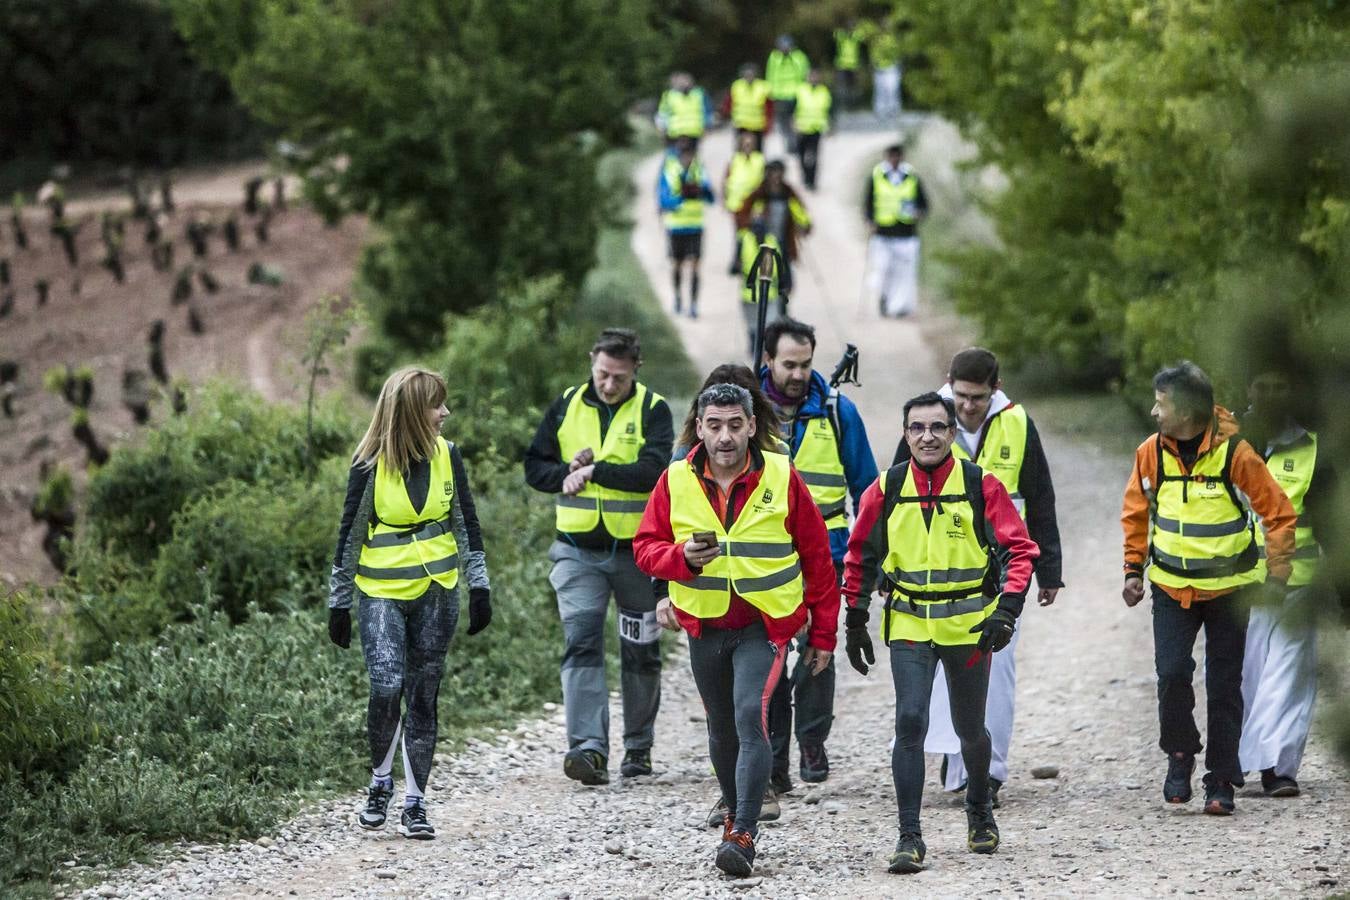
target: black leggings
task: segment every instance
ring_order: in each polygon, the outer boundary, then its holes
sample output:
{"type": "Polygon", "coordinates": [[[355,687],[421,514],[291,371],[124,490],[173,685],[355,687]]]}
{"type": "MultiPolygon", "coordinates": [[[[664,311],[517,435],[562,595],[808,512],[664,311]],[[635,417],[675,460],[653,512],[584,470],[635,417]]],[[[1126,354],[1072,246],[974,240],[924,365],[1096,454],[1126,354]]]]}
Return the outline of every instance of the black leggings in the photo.
{"type": "Polygon", "coordinates": [[[437,736],[437,701],[447,649],[457,624],[459,609],[457,589],[447,590],[434,583],[419,599],[408,601],[360,597],[359,622],[362,645],[370,680],[367,727],[373,773],[379,778],[390,775],[401,732],[408,798],[423,797],[434,755],[437,736]],[[401,722],[402,701],[406,701],[406,718],[401,722]]]}
{"type": "Polygon", "coordinates": [[[942,662],[948,685],[953,725],[958,737],[967,774],[966,804],[980,806],[989,802],[990,737],[984,724],[991,656],[983,655],[972,664],[975,645],[946,646],[899,640],[892,642],[890,657],[896,696],[895,730],[896,738],[892,756],[892,772],[897,797],[900,831],[920,834],[919,815],[922,798],[924,774],[924,743],[929,722],[931,692],[937,663],[942,662]]]}

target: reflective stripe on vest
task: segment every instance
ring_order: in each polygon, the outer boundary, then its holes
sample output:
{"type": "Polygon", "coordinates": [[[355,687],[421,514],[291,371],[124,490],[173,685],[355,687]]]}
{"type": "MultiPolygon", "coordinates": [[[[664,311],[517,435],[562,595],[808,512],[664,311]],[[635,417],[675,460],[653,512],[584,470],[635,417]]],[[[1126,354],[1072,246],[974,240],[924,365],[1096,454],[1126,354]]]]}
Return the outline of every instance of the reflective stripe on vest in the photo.
{"type": "MultiPolygon", "coordinates": [[[[1292,571],[1288,581],[1289,587],[1299,587],[1312,583],[1322,554],[1312,528],[1305,516],[1305,504],[1315,468],[1318,445],[1317,434],[1307,431],[1306,437],[1287,447],[1276,449],[1267,461],[1267,468],[1289,498],[1298,517],[1295,535],[1295,550],[1292,562],[1292,571]]],[[[1266,577],[1264,529],[1257,529],[1256,534],[1260,560],[1258,567],[1261,581],[1266,577]]]]}
{"type": "MultiPolygon", "coordinates": [[[[557,432],[561,459],[570,460],[582,449],[591,448],[595,461],[622,465],[636,463],[645,444],[643,416],[646,409],[662,398],[651,392],[641,383],[636,383],[633,395],[616,410],[601,442],[600,410],[584,400],[587,384],[571,389],[568,406],[557,432]]],[[[629,492],[601,486],[592,479],[575,497],[559,493],[555,499],[556,530],[564,534],[587,535],[602,523],[610,537],[629,541],[635,536],[650,492],[629,492]]]]}
{"type": "Polygon", "coordinates": [[[765,104],[769,96],[769,83],[762,79],[757,79],[750,83],[742,79],[738,79],[731,85],[731,100],[732,122],[736,128],[759,132],[765,131],[767,125],[765,104]]]}
{"type": "MultiPolygon", "coordinates": [[[[975,521],[976,513],[967,493],[968,489],[981,490],[982,472],[973,464],[957,460],[943,485],[935,490],[937,501],[926,524],[910,465],[903,466],[904,480],[886,526],[886,552],[881,565],[892,589],[882,621],[882,640],[930,641],[943,645],[977,644],[980,635],[969,632],[997,608],[997,597],[987,597],[982,590],[991,555],[975,530],[985,525],[975,521]],[[966,479],[968,467],[973,481],[969,486],[966,479]]],[[[887,481],[897,470],[884,472],[879,480],[883,496],[887,496],[887,481]]]]}
{"type": "Polygon", "coordinates": [[[905,172],[899,184],[892,183],[886,174],[884,165],[878,164],[873,170],[873,220],[878,227],[887,227],[899,224],[914,224],[917,220],[918,180],[911,172],[905,172]]]}
{"type": "Polygon", "coordinates": [[[706,113],[705,95],[702,88],[695,87],[687,92],[668,90],[663,94],[660,103],[660,109],[666,117],[666,133],[669,138],[688,137],[701,137],[704,133],[706,113]]]}
{"type": "Polygon", "coordinates": [[[1183,472],[1178,458],[1164,450],[1155,435],[1159,482],[1154,489],[1149,579],[1162,587],[1226,590],[1261,580],[1256,565],[1258,555],[1251,517],[1237,499],[1230,480],[1231,459],[1238,437],[1234,437],[1198,457],[1189,474],[1183,472]]]}
{"type": "MultiPolygon", "coordinates": [[[[671,155],[666,157],[662,174],[670,193],[676,196],[680,195],[682,186],[687,183],[701,187],[705,178],[702,165],[698,160],[692,161],[687,172],[681,166],[677,157],[671,155]]],[[[663,223],[667,229],[702,229],[703,225],[704,201],[700,198],[683,198],[675,210],[667,211],[663,214],[663,223]]]]}
{"type": "Polygon", "coordinates": [[[430,462],[427,498],[421,510],[414,510],[403,475],[377,460],[374,473],[374,523],[369,525],[359,556],[355,584],[366,597],[396,600],[412,600],[423,596],[433,580],[449,590],[458,584],[458,546],[450,523],[454,492],[454,477],[449,443],[438,437],[438,447],[430,462]]]}
{"type": "Polygon", "coordinates": [[[808,419],[805,425],[802,439],[793,458],[793,463],[825,520],[827,529],[847,528],[845,506],[847,494],[846,470],[843,464],[835,428],[828,414],[808,419]]]}
{"type": "MultiPolygon", "coordinates": [[[[753,288],[745,286],[745,278],[749,277],[760,243],[750,229],[740,230],[740,251],[742,278],[741,298],[744,303],[753,304],[757,302],[757,286],[753,288]]],[[[779,293],[779,275],[776,268],[769,284],[769,301],[777,300],[779,293]]],[[[765,235],[764,243],[775,249],[781,249],[775,234],[765,235]]]]}
{"type": "Polygon", "coordinates": [[[765,70],[765,77],[769,85],[770,95],[775,100],[795,100],[797,87],[805,82],[810,68],[808,59],[804,52],[799,49],[795,49],[788,53],[775,49],[769,55],[765,70]]]}
{"type": "Polygon", "coordinates": [[[823,132],[828,128],[830,107],[832,100],[829,88],[822,84],[816,85],[805,84],[799,88],[796,97],[797,101],[794,111],[794,129],[801,133],[813,134],[823,132]]]}
{"type": "MultiPolygon", "coordinates": [[[[997,413],[986,422],[984,433],[976,462],[985,471],[995,475],[1007,490],[1019,515],[1026,520],[1026,502],[1020,491],[1020,475],[1025,458],[1028,428],[1026,411],[1024,407],[1014,404],[997,413]]],[[[954,441],[951,448],[953,455],[960,459],[971,459],[959,441],[954,441]]]]}
{"type": "Polygon", "coordinates": [[[732,591],[774,619],[789,616],[802,604],[804,588],[799,557],[787,528],[791,462],[781,454],[765,453],[761,479],[728,532],[710,503],[700,479],[687,460],[676,461],[668,468],[667,481],[670,492],[670,521],[676,544],[689,540],[694,532],[714,531],[723,552],[690,581],[669,583],[672,604],[687,614],[704,619],[723,616],[729,608],[732,591]]]}
{"type": "Polygon", "coordinates": [[[758,188],[763,181],[766,162],[763,153],[753,150],[750,154],[734,153],[729,166],[726,187],[725,202],[728,209],[734,211],[738,210],[746,198],[758,188]]]}

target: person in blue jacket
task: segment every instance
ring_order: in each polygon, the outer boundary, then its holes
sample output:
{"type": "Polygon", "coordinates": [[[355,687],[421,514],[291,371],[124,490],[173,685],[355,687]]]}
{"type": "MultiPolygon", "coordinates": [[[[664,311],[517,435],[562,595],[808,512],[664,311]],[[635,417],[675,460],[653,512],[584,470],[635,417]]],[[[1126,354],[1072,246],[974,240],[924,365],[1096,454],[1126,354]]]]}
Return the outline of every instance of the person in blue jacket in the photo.
{"type": "MultiPolygon", "coordinates": [[[[762,387],[777,412],[781,438],[787,443],[795,467],[807,485],[829,531],[832,559],[841,578],[849,537],[848,497],[856,510],[864,491],[879,475],[863,422],[854,403],[835,389],[813,367],[816,339],[813,327],[788,317],[771,322],[765,330],[763,366],[760,373],[762,387]]],[[[825,748],[833,717],[835,673],[833,664],[816,676],[809,673],[799,662],[789,678],[781,679],[770,704],[770,735],[774,750],[773,789],[779,793],[790,791],[789,752],[794,702],[796,706],[796,732],[800,753],[799,773],[804,782],[822,782],[829,777],[829,763],[825,748]]]]}
{"type": "Polygon", "coordinates": [[[674,311],[678,315],[682,310],[682,277],[685,270],[689,270],[690,299],[689,312],[691,318],[697,318],[699,287],[699,269],[706,206],[714,202],[712,187],[703,164],[698,160],[694,143],[689,138],[680,138],[673,151],[664,158],[658,180],[657,191],[658,203],[669,238],[669,255],[673,264],[674,311]]]}

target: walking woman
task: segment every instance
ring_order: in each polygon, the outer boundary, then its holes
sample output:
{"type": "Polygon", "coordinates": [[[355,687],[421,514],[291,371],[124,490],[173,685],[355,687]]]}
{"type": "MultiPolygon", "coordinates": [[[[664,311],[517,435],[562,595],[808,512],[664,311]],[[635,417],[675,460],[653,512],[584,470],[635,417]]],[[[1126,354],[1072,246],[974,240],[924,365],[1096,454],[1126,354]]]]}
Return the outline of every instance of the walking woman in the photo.
{"type": "Polygon", "coordinates": [[[330,584],[329,635],[335,645],[350,647],[352,596],[359,595],[358,627],[370,681],[367,727],[373,773],[359,824],[369,830],[383,827],[393,790],[392,770],[395,753],[401,747],[407,788],[398,833],[413,839],[433,839],[436,833],[426,817],[425,794],[437,737],[437,699],[447,649],[459,617],[459,585],[461,568],[469,585],[469,635],[482,631],[491,621],[489,582],[478,521],[460,451],[439,435],[446,416],[446,384],[438,374],[415,366],[391,374],[380,392],[371,423],[353,456],[330,584]]]}

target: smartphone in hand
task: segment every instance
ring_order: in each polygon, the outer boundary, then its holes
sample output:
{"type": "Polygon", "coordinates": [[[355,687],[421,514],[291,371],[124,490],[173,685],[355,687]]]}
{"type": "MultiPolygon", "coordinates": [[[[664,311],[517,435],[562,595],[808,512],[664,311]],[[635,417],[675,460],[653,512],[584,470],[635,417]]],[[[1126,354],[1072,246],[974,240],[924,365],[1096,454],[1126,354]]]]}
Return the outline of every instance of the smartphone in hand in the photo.
{"type": "Polygon", "coordinates": [[[709,531],[697,531],[692,533],[691,539],[698,542],[705,550],[714,546],[718,543],[715,532],[709,531]]]}

